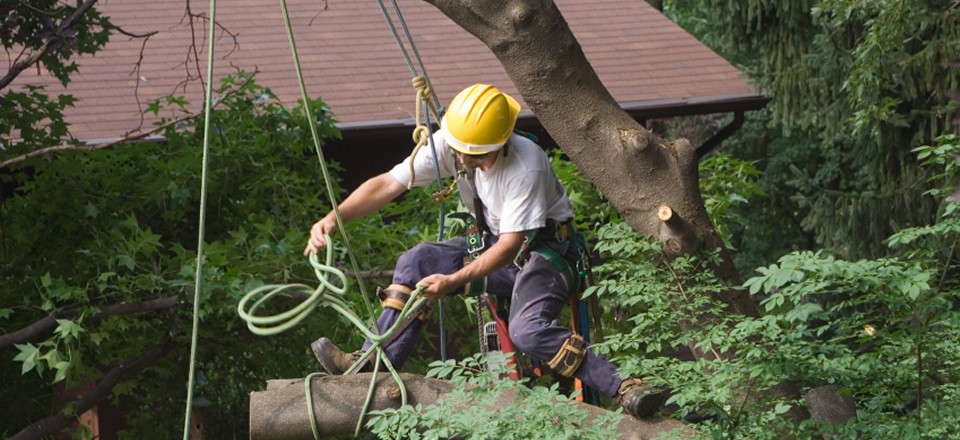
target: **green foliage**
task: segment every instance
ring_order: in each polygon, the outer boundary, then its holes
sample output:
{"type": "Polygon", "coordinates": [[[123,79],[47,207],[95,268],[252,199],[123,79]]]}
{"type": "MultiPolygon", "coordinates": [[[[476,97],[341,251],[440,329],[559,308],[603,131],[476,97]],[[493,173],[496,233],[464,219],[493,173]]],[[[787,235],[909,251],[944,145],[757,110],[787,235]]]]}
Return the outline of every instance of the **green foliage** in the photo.
{"type": "Polygon", "coordinates": [[[960,175],[960,135],[953,133],[939,136],[935,139],[936,144],[932,146],[924,145],[913,150],[923,166],[935,168],[936,172],[929,178],[929,183],[935,186],[924,193],[940,200],[954,195],[945,205],[941,216],[947,217],[951,216],[956,208],[957,179],[960,175]]]}
{"type": "Polygon", "coordinates": [[[71,365],[70,354],[78,348],[79,334],[85,330],[74,321],[63,319],[57,319],[57,325],[53,337],[37,346],[30,343],[24,344],[16,344],[16,348],[21,352],[13,359],[22,363],[21,375],[34,370],[41,376],[46,368],[55,371],[54,382],[64,380],[71,365]],[[64,348],[64,354],[59,350],[62,344],[64,348]]]}
{"type": "Polygon", "coordinates": [[[592,239],[596,228],[611,221],[617,221],[621,219],[620,215],[612,205],[602,195],[573,163],[565,158],[562,151],[558,149],[550,151],[550,161],[555,174],[564,185],[576,216],[575,221],[578,230],[584,231],[588,239],[592,239]]]}
{"type": "MultiPolygon", "coordinates": [[[[703,435],[718,438],[779,438],[786,432],[801,438],[830,433],[846,438],[945,438],[958,436],[960,405],[957,384],[960,336],[960,289],[957,244],[960,240],[956,202],[945,200],[944,214],[935,225],[902,230],[888,241],[904,255],[899,258],[847,261],[819,252],[793,252],[758,270],[742,287],[759,301],[762,317],[732,316],[706,295],[728,289],[710,276],[711,254],[665,260],[658,243],[647,241],[619,223],[601,229],[597,249],[607,261],[594,269],[598,281],[587,293],[599,295],[607,312],[622,318],[605,342],[593,347],[617,361],[623,375],[642,375],[672,388],[670,402],[680,407],[677,416],[707,418],[699,427],[703,435]],[[831,383],[856,401],[857,419],[843,426],[819,426],[809,421],[792,426],[783,415],[801,401],[773,400],[766,391],[788,378],[803,391],[831,383]],[[687,346],[704,355],[695,361],[683,361],[668,355],[687,346]]],[[[943,137],[940,146],[917,149],[925,163],[944,169],[931,184],[955,185],[956,159],[951,136],[943,137]]],[[[931,192],[942,200],[950,191],[931,192]]]]}
{"type": "MultiPolygon", "coordinates": [[[[76,12],[79,2],[72,4],[56,0],[35,0],[31,1],[4,2],[0,7],[0,41],[7,53],[22,53],[29,54],[39,52],[46,43],[48,50],[38,61],[38,65],[61,82],[65,87],[69,82],[69,77],[79,69],[73,59],[80,55],[96,53],[106,44],[113,26],[93,7],[70,27],[61,26],[62,22],[76,12]]],[[[67,134],[67,127],[63,120],[63,110],[74,105],[75,100],[71,95],[61,94],[52,99],[41,87],[26,85],[22,90],[0,93],[0,150],[20,154],[39,148],[60,144],[67,134]],[[14,144],[10,139],[15,133],[20,139],[14,144]]],[[[13,57],[19,62],[25,56],[13,57]]]]}
{"type": "Polygon", "coordinates": [[[760,173],[754,163],[737,159],[727,154],[720,153],[703,159],[699,164],[700,188],[706,210],[718,233],[728,248],[735,249],[731,242],[734,230],[742,230],[747,220],[743,217],[742,212],[739,208],[748,203],[752,197],[764,195],[759,183],[760,173]]]}
{"type": "MultiPolygon", "coordinates": [[[[7,177],[17,188],[0,206],[0,305],[0,327],[17,330],[53,312],[63,317],[53,332],[24,343],[0,357],[0,369],[26,374],[5,381],[4,392],[17,392],[23,404],[0,416],[0,426],[16,428],[47,415],[52,405],[51,383],[63,381],[70,387],[96,379],[123,359],[134,359],[170,337],[177,347],[146,374],[131,376],[113,391],[114,402],[133,396],[137,408],[129,408],[125,438],[165,438],[182,428],[185,385],[196,256],[202,135],[202,127],[189,125],[165,132],[166,143],[144,142],[86,154],[65,154],[33,160],[7,177]],[[139,303],[165,297],[177,297],[180,305],[173,310],[92,318],[109,305],[139,303]]],[[[322,334],[359,345],[351,325],[326,308],[294,330],[269,338],[254,337],[236,316],[237,301],[253,287],[267,283],[318,283],[302,253],[310,226],[330,207],[301,107],[288,109],[278,104],[271,92],[243,77],[225,77],[217,94],[240,88],[214,112],[210,150],[205,254],[200,313],[199,366],[208,380],[203,392],[215,404],[207,409],[208,434],[214,437],[245,437],[248,393],[264,386],[265,378],[302,376],[317,368],[307,346],[322,334]]],[[[376,268],[388,265],[415,238],[384,240],[384,218],[374,216],[347,226],[358,258],[376,268]]],[[[319,99],[310,103],[323,137],[338,136],[328,109],[319,99]]],[[[355,309],[366,313],[358,294],[352,294],[355,309]]],[[[280,300],[267,309],[289,308],[293,304],[280,300]]],[[[183,104],[175,98],[169,105],[183,104]]]]}
{"type": "Polygon", "coordinates": [[[432,362],[428,377],[450,377],[458,386],[435,404],[426,407],[419,405],[372,412],[367,425],[379,438],[432,439],[464,438],[469,439],[594,439],[615,437],[619,413],[613,413],[588,421],[589,412],[579,408],[573,400],[559,393],[557,383],[550,387],[537,386],[529,387],[518,381],[500,379],[502,372],[485,370],[480,354],[460,361],[432,362]],[[508,404],[502,402],[510,396],[516,396],[515,402],[508,404]]]}
{"type": "Polygon", "coordinates": [[[109,37],[111,26],[108,20],[92,8],[72,26],[64,29],[60,27],[60,23],[76,12],[80,2],[71,3],[55,0],[34,0],[28,3],[20,2],[13,6],[6,4],[0,9],[3,18],[0,22],[0,41],[5,49],[17,51],[22,50],[37,51],[45,44],[51,44],[51,49],[39,61],[45,69],[66,85],[69,81],[69,75],[77,71],[77,64],[71,60],[78,55],[94,53],[103,47],[109,37]]]}
{"type": "Polygon", "coordinates": [[[748,257],[742,260],[765,264],[792,248],[823,249],[852,258],[877,257],[889,254],[882,240],[901,228],[931,223],[937,207],[921,195],[927,175],[918,167],[909,151],[915,147],[931,143],[934,136],[945,131],[956,105],[950,101],[950,91],[959,88],[960,74],[947,63],[960,55],[960,11],[951,0],[912,1],[900,0],[811,1],[753,0],[746,2],[675,0],[664,3],[666,13],[742,69],[761,90],[773,99],[766,110],[749,115],[757,124],[726,144],[739,157],[756,160],[765,173],[764,190],[772,199],[751,223],[764,239],[778,234],[764,231],[764,223],[792,231],[798,222],[805,232],[788,234],[794,241],[785,248],[743,243],[739,248],[768,254],[748,257]]]}
{"type": "Polygon", "coordinates": [[[9,91],[0,96],[0,150],[8,151],[12,153],[26,153],[32,149],[59,144],[67,134],[67,126],[63,118],[63,112],[74,105],[75,99],[70,95],[59,95],[52,101],[41,86],[26,86],[23,92],[9,91]],[[11,141],[11,137],[15,132],[20,139],[15,143],[11,141]]]}

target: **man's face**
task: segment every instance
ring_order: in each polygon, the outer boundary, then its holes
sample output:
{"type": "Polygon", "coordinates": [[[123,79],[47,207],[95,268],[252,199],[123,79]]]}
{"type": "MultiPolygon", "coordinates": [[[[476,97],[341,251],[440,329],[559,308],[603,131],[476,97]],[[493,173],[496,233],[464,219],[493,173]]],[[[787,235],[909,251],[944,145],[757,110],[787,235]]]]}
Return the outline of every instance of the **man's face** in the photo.
{"type": "Polygon", "coordinates": [[[470,155],[455,151],[461,164],[465,169],[472,170],[478,168],[485,168],[485,164],[488,160],[487,159],[491,157],[491,153],[484,154],[478,155],[470,155]]]}

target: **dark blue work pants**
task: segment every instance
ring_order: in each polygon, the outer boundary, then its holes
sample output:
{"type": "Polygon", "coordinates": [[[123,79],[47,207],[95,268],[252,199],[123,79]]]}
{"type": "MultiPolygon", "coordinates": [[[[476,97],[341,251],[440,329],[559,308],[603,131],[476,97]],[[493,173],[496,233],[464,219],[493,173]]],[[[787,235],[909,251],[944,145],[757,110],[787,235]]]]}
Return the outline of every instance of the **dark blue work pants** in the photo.
{"type": "MultiPolygon", "coordinates": [[[[569,294],[562,276],[550,261],[537,252],[531,252],[530,257],[521,270],[511,264],[492,273],[487,280],[487,292],[502,298],[511,298],[508,324],[510,337],[517,349],[538,360],[546,362],[552,359],[572,333],[570,329],[560,326],[556,320],[569,301],[569,294]]],[[[461,268],[468,253],[464,237],[436,243],[421,243],[406,252],[398,259],[392,282],[412,288],[422,279],[434,273],[452,274],[461,268]]],[[[612,397],[616,395],[621,379],[615,366],[608,360],[588,350],[585,358],[575,374],[584,384],[612,397]]],[[[421,332],[422,321],[416,319],[385,348],[385,353],[395,368],[401,368],[413,350],[421,332]]],[[[399,311],[386,307],[376,322],[380,329],[386,330],[396,322],[399,311]]],[[[576,262],[576,252],[565,242],[551,241],[548,245],[570,261],[576,262]]],[[[364,345],[364,350],[368,350],[371,344],[368,340],[364,345]]]]}

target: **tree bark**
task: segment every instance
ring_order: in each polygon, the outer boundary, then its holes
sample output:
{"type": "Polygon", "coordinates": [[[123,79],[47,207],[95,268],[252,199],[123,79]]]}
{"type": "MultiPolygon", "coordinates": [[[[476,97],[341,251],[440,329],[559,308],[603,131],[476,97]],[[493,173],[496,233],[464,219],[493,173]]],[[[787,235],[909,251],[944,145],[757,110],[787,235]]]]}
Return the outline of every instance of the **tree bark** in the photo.
{"type": "MultiPolygon", "coordinates": [[[[266,391],[252,392],[250,398],[250,440],[313,440],[313,435],[305,395],[303,379],[269,381],[266,391]]],[[[354,375],[315,377],[311,383],[313,408],[320,436],[324,437],[353,434],[367,393],[372,373],[363,373],[354,375]]],[[[409,405],[429,406],[455,388],[451,382],[410,374],[400,374],[407,392],[409,405]]],[[[646,420],[638,420],[625,415],[618,426],[619,439],[649,439],[679,428],[687,433],[693,432],[680,422],[667,418],[657,418],[646,420]]],[[[399,390],[390,374],[379,374],[370,410],[377,410],[400,407],[399,390]]],[[[577,404],[590,413],[591,419],[608,412],[592,405],[577,404]]],[[[506,396],[497,403],[497,409],[516,403],[515,396],[506,396]]]]}
{"type": "MultiPolygon", "coordinates": [[[[105,306],[98,312],[87,318],[87,322],[94,322],[111,316],[133,314],[147,313],[174,308],[180,306],[176,295],[142,302],[113,304],[105,306]]],[[[11,333],[0,335],[0,350],[14,344],[25,342],[48,332],[57,327],[57,319],[72,318],[78,314],[74,311],[66,311],[56,315],[52,314],[40,319],[29,325],[11,333]]]]}

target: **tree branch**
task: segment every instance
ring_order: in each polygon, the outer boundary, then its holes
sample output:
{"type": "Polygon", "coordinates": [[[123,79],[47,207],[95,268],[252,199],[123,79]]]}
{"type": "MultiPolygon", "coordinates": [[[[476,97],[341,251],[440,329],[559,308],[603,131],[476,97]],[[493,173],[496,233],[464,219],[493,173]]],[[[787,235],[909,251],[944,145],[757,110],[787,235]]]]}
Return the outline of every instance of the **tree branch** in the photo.
{"type": "MultiPolygon", "coordinates": [[[[352,435],[365,402],[373,373],[361,373],[353,375],[316,377],[311,380],[312,408],[308,408],[305,394],[304,379],[282,379],[269,381],[265,390],[250,393],[249,413],[250,439],[295,440],[309,440],[314,438],[311,426],[310,411],[315,414],[320,437],[352,435]]],[[[655,438],[663,433],[678,432],[681,438],[692,436],[696,432],[678,421],[663,416],[643,420],[624,415],[617,423],[617,439],[634,440],[655,438]]],[[[400,376],[407,391],[408,404],[412,406],[435,404],[455,388],[451,382],[401,372],[400,376]]],[[[400,390],[389,374],[381,373],[377,378],[377,385],[370,403],[369,410],[379,410],[400,407],[400,390]]],[[[514,392],[507,392],[491,406],[469,410],[499,410],[519,403],[522,399],[514,392]]],[[[605,409],[576,401],[577,407],[587,413],[590,420],[609,414],[605,409]]]]}
{"type": "MultiPolygon", "coordinates": [[[[148,313],[177,307],[179,302],[176,296],[171,296],[143,302],[114,304],[104,307],[97,313],[87,319],[92,322],[112,316],[148,313]]],[[[51,314],[17,331],[0,336],[0,350],[14,344],[25,342],[51,330],[57,326],[57,319],[68,318],[78,315],[77,311],[68,311],[57,315],[51,314]]]]}
{"type": "Polygon", "coordinates": [[[36,440],[52,435],[64,429],[76,420],[77,415],[81,414],[96,406],[109,397],[112,390],[126,375],[146,369],[164,357],[176,345],[168,338],[163,344],[155,347],[147,353],[137,359],[125,359],[119,362],[87,393],[78,399],[69,403],[56,414],[36,422],[24,428],[16,434],[9,438],[9,440],[36,440]]]}
{"type": "Polygon", "coordinates": [[[40,60],[45,55],[56,48],[62,40],[58,35],[72,26],[89,11],[98,0],[86,0],[71,16],[63,20],[58,27],[57,34],[45,41],[43,45],[24,60],[14,63],[6,75],[0,79],[0,89],[4,88],[8,85],[23,71],[40,60]]]}

